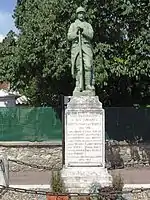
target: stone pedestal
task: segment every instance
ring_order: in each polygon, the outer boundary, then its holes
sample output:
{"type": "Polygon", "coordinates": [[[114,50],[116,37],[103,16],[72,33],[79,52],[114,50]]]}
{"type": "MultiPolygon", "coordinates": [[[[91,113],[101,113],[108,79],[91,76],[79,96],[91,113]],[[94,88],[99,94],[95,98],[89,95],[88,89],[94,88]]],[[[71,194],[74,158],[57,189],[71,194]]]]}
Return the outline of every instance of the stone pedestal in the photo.
{"type": "Polygon", "coordinates": [[[105,167],[105,114],[101,104],[97,96],[83,96],[77,97],[73,96],[67,106],[65,113],[65,164],[62,170],[62,177],[64,181],[65,185],[69,192],[89,192],[92,184],[98,184],[102,187],[111,185],[112,179],[105,167]]]}

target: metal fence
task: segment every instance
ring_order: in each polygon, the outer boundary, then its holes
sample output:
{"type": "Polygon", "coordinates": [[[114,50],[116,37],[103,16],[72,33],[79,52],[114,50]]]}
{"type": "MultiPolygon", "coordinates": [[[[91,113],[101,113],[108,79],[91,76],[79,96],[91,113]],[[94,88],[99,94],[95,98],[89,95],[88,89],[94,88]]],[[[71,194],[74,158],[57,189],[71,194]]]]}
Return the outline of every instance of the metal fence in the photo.
{"type": "Polygon", "coordinates": [[[120,200],[139,199],[148,200],[149,198],[150,188],[130,189],[126,191],[114,190],[110,191],[109,188],[102,188],[99,192],[91,193],[69,193],[65,192],[63,193],[59,193],[35,189],[37,190],[32,189],[18,188],[10,187],[6,187],[2,185],[0,185],[0,190],[1,188],[0,195],[2,197],[3,197],[5,193],[9,193],[12,197],[16,193],[24,194],[23,198],[24,200],[25,196],[25,194],[31,195],[27,197],[26,198],[27,199],[43,199],[42,196],[47,200],[91,200],[120,200]]]}
{"type": "Polygon", "coordinates": [[[11,108],[0,108],[0,141],[39,141],[57,140],[61,140],[62,138],[62,134],[61,121],[56,111],[50,107],[36,107],[29,108],[13,107],[11,108]]]}
{"type": "MultiPolygon", "coordinates": [[[[37,141],[39,142],[44,141],[57,140],[61,141],[63,137],[63,128],[62,124],[64,119],[62,118],[64,109],[60,107],[56,108],[46,107],[33,107],[29,108],[25,107],[24,108],[20,107],[15,107],[13,108],[0,108],[0,141],[37,141]]],[[[143,138],[145,140],[150,140],[150,108],[142,108],[138,109],[129,107],[109,107],[105,108],[106,136],[107,139],[111,139],[122,140],[126,139],[131,140],[138,136],[143,138]]]]}
{"type": "Polygon", "coordinates": [[[108,139],[115,139],[120,141],[125,139],[126,140],[133,140],[138,136],[139,138],[143,138],[143,140],[150,140],[150,108],[141,108],[137,109],[132,107],[107,107],[109,108],[105,108],[106,129],[106,134],[108,137],[108,139]]]}

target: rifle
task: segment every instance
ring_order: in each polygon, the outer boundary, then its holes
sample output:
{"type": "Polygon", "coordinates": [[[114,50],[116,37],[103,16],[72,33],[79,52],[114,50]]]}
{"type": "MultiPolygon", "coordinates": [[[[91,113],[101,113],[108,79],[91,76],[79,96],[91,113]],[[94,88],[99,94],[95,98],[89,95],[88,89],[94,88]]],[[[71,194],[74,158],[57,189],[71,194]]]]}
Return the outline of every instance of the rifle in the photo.
{"type": "Polygon", "coordinates": [[[79,28],[79,52],[80,66],[80,91],[83,91],[84,89],[83,73],[83,62],[82,47],[81,35],[81,31],[79,28]]]}

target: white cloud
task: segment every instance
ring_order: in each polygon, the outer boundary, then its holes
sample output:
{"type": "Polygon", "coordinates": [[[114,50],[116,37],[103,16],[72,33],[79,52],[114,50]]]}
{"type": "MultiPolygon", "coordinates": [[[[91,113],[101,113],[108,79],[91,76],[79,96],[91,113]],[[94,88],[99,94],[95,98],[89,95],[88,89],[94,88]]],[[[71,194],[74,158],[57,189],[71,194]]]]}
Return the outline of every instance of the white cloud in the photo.
{"type": "Polygon", "coordinates": [[[5,36],[1,34],[0,35],[0,42],[2,42],[5,36]]]}
{"type": "Polygon", "coordinates": [[[15,27],[14,21],[12,17],[12,14],[8,12],[0,11],[0,35],[6,36],[5,35],[11,30],[12,30],[16,32],[17,31],[15,27]]]}

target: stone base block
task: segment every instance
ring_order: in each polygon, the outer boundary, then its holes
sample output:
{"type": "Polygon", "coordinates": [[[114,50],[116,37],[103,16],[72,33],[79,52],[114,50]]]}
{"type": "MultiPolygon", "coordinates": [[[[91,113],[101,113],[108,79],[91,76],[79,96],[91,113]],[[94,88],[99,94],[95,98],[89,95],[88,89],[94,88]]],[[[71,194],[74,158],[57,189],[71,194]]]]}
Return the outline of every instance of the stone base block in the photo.
{"type": "Polygon", "coordinates": [[[87,193],[91,192],[91,188],[93,184],[99,185],[100,187],[111,186],[112,184],[112,178],[110,174],[108,172],[106,168],[96,167],[68,167],[66,168],[64,167],[61,174],[66,188],[67,190],[67,192],[78,193],[87,193]]]}
{"type": "Polygon", "coordinates": [[[86,96],[90,97],[91,96],[95,96],[95,90],[94,89],[92,90],[85,90],[81,92],[79,91],[74,90],[73,92],[73,96],[76,97],[86,96]]]}

